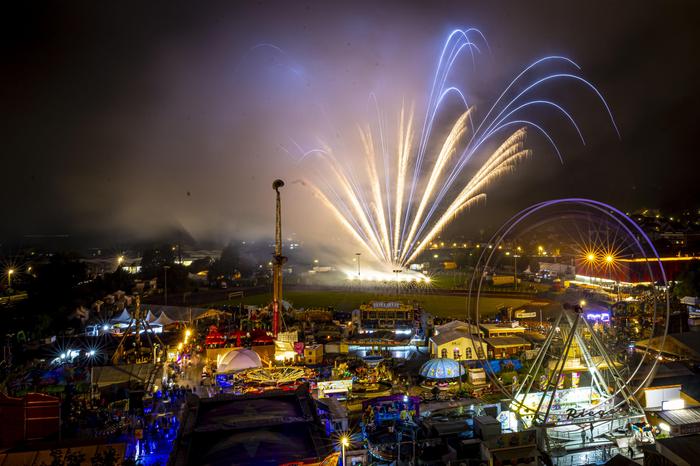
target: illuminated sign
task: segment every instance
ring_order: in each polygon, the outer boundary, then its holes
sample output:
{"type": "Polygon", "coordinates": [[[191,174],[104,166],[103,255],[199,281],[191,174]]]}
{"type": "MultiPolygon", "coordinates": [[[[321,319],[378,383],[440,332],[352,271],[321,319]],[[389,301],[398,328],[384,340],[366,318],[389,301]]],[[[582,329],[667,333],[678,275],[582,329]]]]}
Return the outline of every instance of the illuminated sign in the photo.
{"type": "Polygon", "coordinates": [[[671,410],[684,409],[685,407],[685,401],[682,399],[674,399],[672,400],[666,401],[662,401],[662,410],[671,410]]]}
{"type": "Polygon", "coordinates": [[[624,408],[620,407],[618,408],[614,408],[607,410],[602,410],[582,409],[578,410],[574,408],[568,409],[566,411],[567,420],[574,420],[582,418],[586,418],[595,417],[602,419],[623,412],[624,408]]]}
{"type": "Polygon", "coordinates": [[[586,315],[586,319],[588,320],[605,322],[609,322],[610,320],[610,314],[606,312],[602,312],[604,313],[587,313],[586,315]]]}

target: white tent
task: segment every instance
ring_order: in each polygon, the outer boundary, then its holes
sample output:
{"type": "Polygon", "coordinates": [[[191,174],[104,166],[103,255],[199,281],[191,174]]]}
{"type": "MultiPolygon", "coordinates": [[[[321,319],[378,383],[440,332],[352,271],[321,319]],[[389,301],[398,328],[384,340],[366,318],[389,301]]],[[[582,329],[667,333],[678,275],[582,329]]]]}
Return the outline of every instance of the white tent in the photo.
{"type": "Polygon", "coordinates": [[[222,356],[217,357],[218,361],[217,366],[217,372],[234,372],[254,368],[258,368],[262,366],[261,359],[257,353],[248,349],[234,349],[222,356]]]}
{"type": "Polygon", "coordinates": [[[120,315],[112,319],[113,322],[126,323],[130,322],[131,320],[131,316],[128,311],[125,308],[120,315]]]}
{"type": "Polygon", "coordinates": [[[156,320],[156,316],[149,310],[148,312],[145,320],[149,323],[151,323],[155,321],[156,320]]]}
{"type": "Polygon", "coordinates": [[[157,319],[152,322],[152,324],[157,325],[165,326],[178,322],[172,319],[163,311],[157,319]]]}

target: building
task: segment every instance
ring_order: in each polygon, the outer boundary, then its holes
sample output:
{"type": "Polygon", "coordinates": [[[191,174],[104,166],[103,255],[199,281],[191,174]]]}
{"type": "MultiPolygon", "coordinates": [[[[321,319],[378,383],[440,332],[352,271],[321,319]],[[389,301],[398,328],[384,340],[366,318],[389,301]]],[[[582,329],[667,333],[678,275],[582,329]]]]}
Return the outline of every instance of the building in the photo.
{"type": "Polygon", "coordinates": [[[323,363],[324,354],[324,350],[323,345],[319,344],[315,344],[304,347],[304,363],[308,365],[315,365],[323,363]]]}
{"type": "MultiPolygon", "coordinates": [[[[663,380],[671,377],[664,377],[658,385],[656,379],[652,382],[652,386],[644,388],[642,402],[648,419],[651,424],[656,426],[662,431],[672,436],[686,435],[700,433],[700,403],[691,396],[683,392],[681,384],[663,384],[663,380]]],[[[699,385],[696,377],[691,387],[699,385]]]]}
{"type": "MultiPolygon", "coordinates": [[[[602,259],[590,263],[585,256],[576,260],[576,281],[587,282],[602,285],[611,285],[617,283],[624,285],[632,285],[648,283],[660,280],[664,276],[659,269],[659,262],[654,258],[613,258],[614,263],[612,267],[602,259]]],[[[670,281],[676,280],[680,273],[686,268],[690,261],[700,260],[700,256],[668,256],[658,258],[663,266],[666,279],[670,281]]]]}
{"type": "Polygon", "coordinates": [[[482,338],[483,333],[477,326],[459,321],[451,321],[450,323],[435,327],[435,334],[430,338],[429,343],[430,354],[432,358],[447,358],[457,360],[476,360],[485,358],[487,348],[485,343],[482,338]]]}
{"type": "Polygon", "coordinates": [[[479,436],[483,439],[481,446],[482,461],[490,465],[509,465],[516,464],[520,466],[535,466],[540,464],[540,453],[537,446],[537,436],[534,429],[517,432],[503,433],[497,432],[500,422],[497,420],[498,426],[494,423],[495,419],[491,418],[490,425],[485,422],[489,417],[476,417],[483,425],[479,431],[479,436]],[[488,434],[485,427],[489,427],[488,434]]]}
{"type": "Polygon", "coordinates": [[[506,359],[531,348],[531,344],[529,342],[518,336],[500,336],[496,337],[488,338],[485,339],[488,349],[489,359],[506,359]]]}
{"type": "Polygon", "coordinates": [[[22,398],[10,397],[0,392],[0,415],[4,421],[0,425],[0,448],[11,447],[26,441],[48,438],[58,437],[60,421],[60,400],[55,397],[38,393],[30,393],[22,398]]]}
{"type": "Polygon", "coordinates": [[[390,330],[397,334],[411,334],[414,330],[416,326],[416,311],[412,305],[394,301],[390,302],[382,301],[373,301],[367,304],[364,304],[352,312],[352,322],[359,333],[371,333],[378,330],[390,330]]]}
{"type": "Polygon", "coordinates": [[[520,326],[517,322],[506,322],[502,323],[483,323],[479,325],[487,338],[515,336],[521,336],[525,333],[526,329],[524,326],[520,326]]]}

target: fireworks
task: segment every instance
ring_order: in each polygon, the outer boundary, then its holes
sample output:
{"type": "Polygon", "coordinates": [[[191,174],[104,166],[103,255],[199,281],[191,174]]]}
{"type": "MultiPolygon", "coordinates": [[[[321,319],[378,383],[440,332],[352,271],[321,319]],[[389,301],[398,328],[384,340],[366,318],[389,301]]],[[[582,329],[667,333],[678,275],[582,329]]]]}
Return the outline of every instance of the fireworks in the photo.
{"type": "Polygon", "coordinates": [[[485,199],[485,188],[499,177],[514,170],[519,162],[532,154],[524,145],[528,130],[540,133],[562,160],[561,153],[555,141],[543,126],[527,117],[527,110],[532,107],[548,108],[569,123],[585,145],[585,140],[575,120],[563,106],[552,101],[532,98],[534,91],[553,81],[567,80],[591,90],[602,103],[617,132],[610,109],[599,91],[589,82],[578,75],[580,67],[570,59],[560,56],[546,56],[526,67],[503,91],[482,119],[476,119],[476,109],[468,103],[465,91],[450,82],[456,77],[455,64],[463,54],[469,53],[473,61],[488,45],[483,35],[476,29],[454,30],[448,37],[440,55],[421,129],[417,132],[415,111],[404,106],[400,109],[395,138],[391,138],[377,106],[378,124],[360,126],[359,134],[362,150],[360,168],[352,167],[347,160],[336,155],[334,148],[326,144],[305,153],[302,159],[318,158],[324,163],[312,165],[317,177],[310,182],[316,194],[341,223],[365,248],[372,256],[389,268],[403,268],[416,259],[426,246],[462,211],[485,199]],[[433,130],[448,101],[453,107],[456,102],[462,109],[444,139],[438,139],[433,130]],[[465,175],[466,166],[476,156],[484,156],[485,161],[468,179],[465,175]],[[499,142],[500,146],[489,155],[484,153],[486,146],[499,142]]]}

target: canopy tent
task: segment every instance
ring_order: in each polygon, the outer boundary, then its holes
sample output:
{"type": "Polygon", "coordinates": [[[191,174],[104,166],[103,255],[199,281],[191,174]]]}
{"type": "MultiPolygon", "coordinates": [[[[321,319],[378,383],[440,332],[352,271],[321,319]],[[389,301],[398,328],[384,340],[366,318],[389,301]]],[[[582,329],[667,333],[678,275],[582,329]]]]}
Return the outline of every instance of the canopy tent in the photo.
{"type": "Polygon", "coordinates": [[[126,323],[127,323],[131,321],[131,316],[127,310],[123,309],[122,313],[118,316],[110,320],[113,322],[126,323]]]}
{"type": "Polygon", "coordinates": [[[214,309],[180,306],[150,305],[149,314],[156,315],[162,315],[164,312],[172,322],[188,322],[208,318],[214,318],[226,315],[225,311],[214,309]]]}
{"type": "Polygon", "coordinates": [[[217,372],[234,372],[254,368],[258,368],[262,366],[261,359],[257,353],[248,349],[232,349],[232,350],[220,358],[217,363],[217,372]]]}
{"type": "Polygon", "coordinates": [[[155,315],[149,310],[146,316],[146,319],[145,319],[148,323],[152,323],[153,322],[157,319],[155,315]]]}
{"type": "Polygon", "coordinates": [[[154,325],[158,325],[165,326],[170,325],[177,322],[177,321],[170,318],[165,312],[161,312],[160,316],[155,320],[151,323],[154,325]]]}

